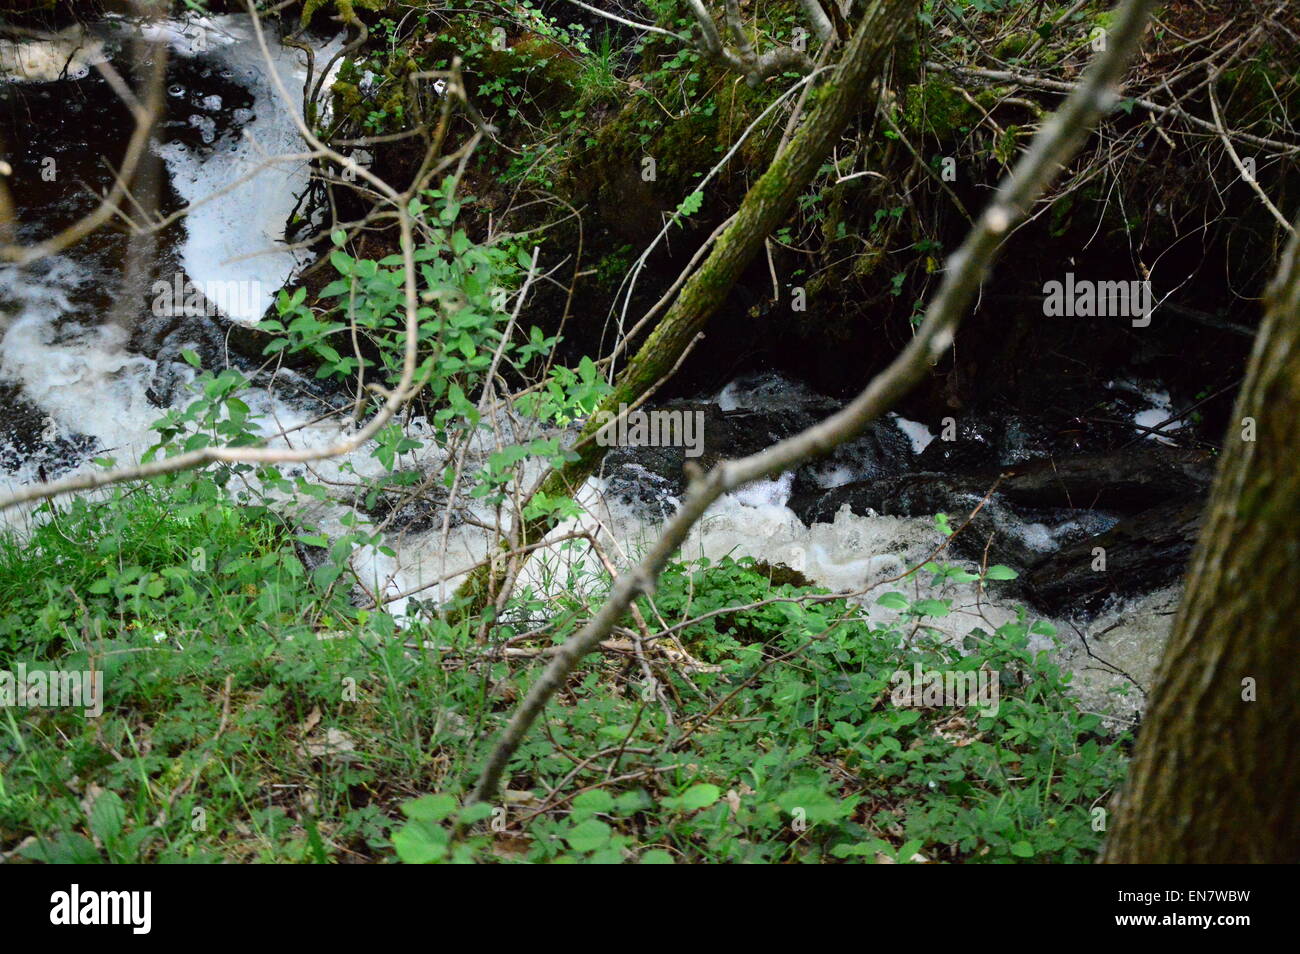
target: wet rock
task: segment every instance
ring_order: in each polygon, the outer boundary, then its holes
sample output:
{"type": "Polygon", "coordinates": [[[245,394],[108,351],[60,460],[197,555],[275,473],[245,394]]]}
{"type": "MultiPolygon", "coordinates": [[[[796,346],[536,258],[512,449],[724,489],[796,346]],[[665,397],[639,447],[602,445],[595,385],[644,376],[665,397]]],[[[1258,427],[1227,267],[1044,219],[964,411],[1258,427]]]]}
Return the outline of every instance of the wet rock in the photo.
{"type": "Polygon", "coordinates": [[[815,583],[801,572],[783,563],[773,563],[766,561],[756,561],[750,569],[767,578],[774,588],[786,585],[802,588],[815,587],[815,583]]]}
{"type": "Polygon", "coordinates": [[[1133,512],[1186,495],[1205,493],[1213,477],[1213,461],[1207,453],[1154,445],[1139,446],[1120,451],[1035,461],[1009,468],[997,492],[1000,497],[1020,507],[1067,507],[1075,509],[1101,509],[1133,512]]]}
{"type": "MultiPolygon", "coordinates": [[[[920,473],[854,483],[831,489],[813,497],[793,495],[789,505],[805,524],[833,521],[835,515],[844,505],[859,516],[877,515],[903,517],[931,516],[940,513],[949,514],[953,528],[959,527],[988,491],[992,482],[984,483],[978,478],[936,473],[920,473]]],[[[1047,523],[1035,523],[1043,529],[1037,533],[1024,533],[1025,519],[1000,501],[991,499],[970,521],[969,526],[953,541],[957,554],[979,560],[987,544],[991,562],[1023,567],[1035,565],[1056,544],[1047,523]]],[[[1068,511],[1060,514],[1035,514],[1037,518],[1065,524],[1078,515],[1068,511]]]]}
{"type": "Polygon", "coordinates": [[[685,446],[615,446],[606,455],[604,466],[607,494],[653,516],[660,516],[674,506],[673,499],[680,498],[686,489],[685,464],[689,458],[706,471],[723,460],[754,454],[801,429],[796,419],[780,412],[743,409],[723,412],[716,404],[699,402],[678,402],[644,409],[699,415],[693,426],[702,437],[701,454],[688,458],[685,446]]]}
{"type": "Polygon", "coordinates": [[[996,430],[986,422],[975,418],[966,417],[955,420],[955,433],[952,440],[945,439],[943,425],[936,429],[936,439],[931,442],[920,455],[917,464],[920,470],[935,472],[973,472],[996,466],[999,462],[996,430]]]}
{"type": "Polygon", "coordinates": [[[954,505],[970,499],[978,500],[977,482],[971,478],[934,472],[924,472],[848,483],[828,490],[793,494],[788,505],[805,525],[832,521],[839,510],[847,505],[853,513],[860,515],[918,516],[951,511],[954,505]]]}
{"type": "Polygon", "coordinates": [[[793,495],[801,497],[808,497],[833,488],[857,481],[899,475],[917,469],[917,459],[910,440],[892,420],[882,420],[873,425],[866,433],[836,448],[825,457],[801,466],[796,472],[793,487],[793,495]]]}
{"type": "Polygon", "coordinates": [[[1057,615],[1086,613],[1097,609],[1112,597],[1145,592],[1181,579],[1203,523],[1205,501],[1199,498],[1178,500],[1159,505],[1120,521],[1107,532],[1066,545],[1033,568],[1023,579],[1030,597],[1041,607],[1057,615]],[[1104,550],[1104,570],[1100,568],[1098,548],[1104,550]]]}
{"type": "Polygon", "coordinates": [[[1032,462],[1008,469],[968,475],[927,472],[855,482],[823,491],[794,493],[788,505],[804,523],[830,522],[843,506],[855,514],[913,517],[945,513],[957,529],[997,483],[997,489],[953,543],[954,552],[967,558],[1011,565],[1032,575],[1023,581],[1029,597],[1045,608],[1094,607],[1109,592],[1134,592],[1164,585],[1181,574],[1196,534],[1186,515],[1197,512],[1213,474],[1207,454],[1151,445],[1114,453],[1032,462]],[[1116,545],[1123,552],[1114,569],[1116,580],[1101,580],[1059,560],[1078,561],[1095,547],[1116,545]]]}
{"type": "MultiPolygon", "coordinates": [[[[392,473],[387,485],[356,496],[354,505],[378,523],[387,522],[387,529],[392,532],[417,534],[441,528],[448,508],[448,493],[439,475],[431,476],[417,470],[409,470],[392,473]]],[[[462,525],[469,513],[462,507],[451,507],[449,526],[453,528],[462,525]]]]}
{"type": "Polygon", "coordinates": [[[0,383],[0,468],[9,473],[17,472],[25,465],[41,479],[53,479],[66,473],[99,448],[98,440],[90,436],[60,429],[50,417],[26,397],[17,385],[0,383]]]}
{"type": "MultiPolygon", "coordinates": [[[[176,402],[184,385],[193,377],[194,370],[183,359],[182,352],[187,350],[196,353],[201,369],[215,371],[235,367],[253,376],[266,360],[265,351],[273,336],[256,328],[232,321],[198,291],[187,285],[187,293],[194,296],[197,306],[178,309],[178,313],[152,308],[152,298],[140,308],[140,318],[133,329],[129,345],[131,349],[154,360],[157,366],[145,396],[157,407],[167,407],[176,402]]],[[[338,388],[334,383],[321,381],[314,376],[315,359],[305,352],[291,353],[286,350],[277,357],[278,373],[283,377],[287,372],[302,371],[305,375],[294,383],[304,391],[320,397],[334,397],[338,388]]]]}
{"type": "MultiPolygon", "coordinates": [[[[706,471],[721,461],[755,454],[813,425],[835,411],[834,401],[808,392],[780,399],[769,394],[761,378],[739,395],[745,405],[722,411],[718,404],[702,402],[674,402],[651,409],[700,414],[704,451],[693,460],[706,471]],[[771,407],[750,407],[748,403],[773,399],[771,407]]],[[[881,421],[857,438],[835,449],[829,456],[801,466],[794,476],[793,493],[812,499],[829,488],[870,477],[901,474],[914,469],[916,457],[909,439],[892,420],[881,421]]],[[[667,512],[687,489],[683,471],[687,456],[684,447],[614,447],[605,458],[606,490],[616,498],[655,516],[667,512]]],[[[724,400],[737,400],[724,394],[724,400]]]]}
{"type": "Polygon", "coordinates": [[[1041,460],[969,474],[932,471],[851,483],[822,493],[796,493],[789,505],[806,524],[831,519],[840,506],[848,502],[855,512],[873,511],[890,515],[915,516],[941,511],[952,513],[954,505],[977,502],[997,484],[994,501],[1020,509],[1136,512],[1174,498],[1205,493],[1213,476],[1212,459],[1202,452],[1153,445],[1115,452],[1041,460]]]}
{"type": "Polygon", "coordinates": [[[194,371],[182,358],[182,351],[192,351],[197,355],[202,369],[219,370],[227,366],[223,334],[215,320],[202,315],[158,316],[150,314],[141,321],[133,342],[135,349],[155,360],[155,371],[145,395],[155,406],[168,407],[176,400],[178,389],[190,380],[194,371]]]}
{"type": "Polygon", "coordinates": [[[1047,422],[1015,414],[1009,414],[1000,421],[995,438],[996,458],[998,466],[1007,466],[1045,457],[1080,451],[1084,449],[1081,445],[1082,435],[1074,431],[1050,426],[1047,422]]]}

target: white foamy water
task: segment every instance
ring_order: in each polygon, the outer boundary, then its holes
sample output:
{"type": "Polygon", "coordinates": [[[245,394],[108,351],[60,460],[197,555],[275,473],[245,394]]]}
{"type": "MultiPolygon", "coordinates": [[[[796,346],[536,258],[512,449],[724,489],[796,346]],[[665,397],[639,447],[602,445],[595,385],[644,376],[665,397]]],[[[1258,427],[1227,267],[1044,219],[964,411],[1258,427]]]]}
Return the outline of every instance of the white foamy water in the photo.
{"type": "MultiPolygon", "coordinates": [[[[125,349],[125,334],[117,326],[105,323],[85,324],[58,321],[75,310],[74,301],[81,289],[98,278],[69,253],[45,260],[41,275],[0,268],[0,297],[11,303],[0,329],[0,381],[19,385],[25,397],[40,408],[48,418],[47,433],[51,438],[76,434],[92,435],[103,449],[133,448],[161,413],[144,396],[154,370],[154,361],[125,349]]],[[[34,467],[24,466],[16,476],[20,480],[35,479],[34,467]]]]}
{"type": "MultiPolygon", "coordinates": [[[[1174,415],[1171,398],[1167,391],[1147,391],[1142,395],[1153,406],[1136,414],[1132,420],[1137,427],[1154,428],[1162,424],[1174,415]]],[[[1181,421],[1174,421],[1164,426],[1160,432],[1144,433],[1147,439],[1170,445],[1176,443],[1163,435],[1176,430],[1181,427],[1181,421]]]]}
{"type": "Polygon", "coordinates": [[[919,454],[923,452],[935,438],[933,434],[925,424],[904,418],[896,413],[890,412],[888,416],[910,441],[914,453],[919,454]]]}
{"type": "Polygon", "coordinates": [[[79,26],[73,26],[50,36],[18,39],[0,38],[0,80],[16,83],[41,83],[64,79],[81,79],[88,75],[93,66],[106,60],[103,42],[79,26]]]}
{"type": "MultiPolygon", "coordinates": [[[[1141,399],[1148,407],[1134,414],[1132,420],[1135,426],[1141,428],[1156,428],[1175,415],[1169,391],[1130,380],[1108,382],[1108,387],[1118,390],[1126,391],[1141,399]]],[[[1176,442],[1165,436],[1182,428],[1183,421],[1172,421],[1155,433],[1139,432],[1145,439],[1173,446],[1176,442]]]]}
{"type": "MultiPolygon", "coordinates": [[[[272,79],[273,70],[290,96],[300,97],[306,77],[306,53],[279,44],[266,26],[269,61],[261,52],[250,19],[241,13],[197,20],[182,27],[165,25],[156,29],[179,57],[207,54],[255,97],[254,115],[238,142],[219,144],[212,155],[195,155],[184,143],[172,142],[159,147],[173,185],[187,203],[196,205],[186,219],[187,235],[181,249],[181,261],[190,279],[197,284],[238,282],[256,290],[248,302],[241,300],[228,314],[233,321],[254,325],[306,256],[283,245],[285,226],[309,180],[305,160],[277,158],[300,154],[306,150],[292,114],[301,111],[301,100],[285,104],[272,79]],[[203,36],[203,50],[195,51],[195,36],[203,36]]],[[[212,119],[199,111],[188,118],[208,144],[216,138],[212,119]]],[[[338,41],[316,54],[321,62],[329,58],[338,41]]],[[[202,108],[219,109],[219,99],[211,96],[202,108]]]]}
{"type": "MultiPolygon", "coordinates": [[[[218,147],[207,157],[194,155],[177,142],[160,148],[173,184],[187,202],[199,202],[235,182],[238,187],[199,206],[185,219],[186,236],[179,255],[189,279],[198,287],[239,287],[240,295],[219,296],[235,321],[255,323],[299,263],[297,255],[277,243],[297,192],[306,187],[308,171],[303,162],[277,163],[250,175],[262,158],[301,152],[304,148],[286,106],[273,90],[267,67],[246,14],[152,24],[144,30],[150,37],[168,42],[175,56],[208,56],[256,96],[243,141],[218,147]],[[241,257],[268,249],[271,254],[241,257]]],[[[25,270],[0,268],[0,371],[0,382],[19,385],[23,397],[46,413],[48,436],[85,435],[95,439],[100,450],[123,463],[135,462],[156,437],[149,427],[163,412],[144,396],[156,367],[152,359],[126,350],[127,334],[86,305],[88,286],[116,281],[78,256],[76,248],[25,270]]],[[[268,33],[272,63],[290,94],[300,96],[305,76],[305,53],[282,46],[268,33]]],[[[266,415],[265,429],[302,424],[307,415],[263,393],[248,397],[252,410],[266,415]]],[[[318,429],[296,435],[295,440],[326,444],[337,438],[336,430],[318,429]]],[[[35,479],[35,466],[29,461],[0,485],[35,479]]],[[[116,18],[98,26],[105,35],[121,38],[127,22],[116,18]]],[[[175,401],[182,406],[193,397],[181,387],[175,401]]],[[[209,118],[198,112],[189,120],[199,126],[209,118]]],[[[209,97],[202,106],[216,109],[215,97],[209,97]]],[[[95,466],[84,460],[73,472],[95,466]]]]}

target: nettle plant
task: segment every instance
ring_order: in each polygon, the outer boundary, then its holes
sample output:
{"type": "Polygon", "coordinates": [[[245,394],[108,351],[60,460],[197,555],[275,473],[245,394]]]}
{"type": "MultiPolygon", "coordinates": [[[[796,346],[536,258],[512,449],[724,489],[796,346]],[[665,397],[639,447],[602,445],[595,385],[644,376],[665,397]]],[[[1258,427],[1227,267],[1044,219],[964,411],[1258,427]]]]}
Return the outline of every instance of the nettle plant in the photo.
{"type": "MultiPolygon", "coordinates": [[[[559,339],[531,326],[527,334],[514,329],[509,309],[532,265],[532,255],[519,238],[477,244],[457,222],[470,198],[458,199],[451,178],[410,202],[409,213],[418,221],[420,242],[411,255],[418,274],[418,394],[412,398],[412,413],[424,413],[434,440],[445,454],[444,483],[449,489],[455,481],[454,450],[491,425],[475,400],[495,363],[497,377],[537,378],[534,368],[546,369],[534,389],[512,405],[512,413],[531,419],[530,440],[493,449],[472,479],[470,494],[494,506],[504,498],[504,489],[527,459],[558,465],[568,459],[557,430],[590,413],[609,387],[587,358],[576,370],[549,366],[548,360],[559,339]]],[[[391,389],[399,381],[406,348],[405,261],[399,252],[377,260],[349,255],[345,233],[335,232],[330,262],[338,277],[321,289],[317,300],[334,304],[313,308],[306,303],[306,289],[279,292],[276,317],[263,321],[260,328],[275,335],[265,352],[308,353],[318,360],[317,377],[364,385],[376,381],[391,389]]],[[[425,441],[394,423],[379,433],[372,454],[391,475],[402,456],[425,447],[425,441]]]]}

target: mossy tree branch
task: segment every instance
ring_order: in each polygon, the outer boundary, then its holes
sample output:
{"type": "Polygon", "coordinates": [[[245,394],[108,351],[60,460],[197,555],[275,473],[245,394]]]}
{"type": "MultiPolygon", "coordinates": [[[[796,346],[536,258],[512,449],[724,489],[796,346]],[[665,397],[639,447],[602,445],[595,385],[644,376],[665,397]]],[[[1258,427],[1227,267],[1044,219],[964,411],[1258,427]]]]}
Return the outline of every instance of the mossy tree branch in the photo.
{"type": "MultiPolygon", "coordinates": [[[[605,451],[596,441],[597,432],[623,407],[634,403],[671,372],[773,231],[787,220],[798,196],[806,189],[848,122],[865,106],[897,38],[913,23],[920,0],[874,0],[865,12],[814,112],[746,195],[730,226],[724,231],[697,272],[689,278],[671,307],[618,377],[614,387],[582,431],[575,446],[576,459],[550,474],[537,490],[552,498],[571,496],[595,470],[605,451]]],[[[497,583],[492,563],[471,572],[455,593],[462,612],[480,610],[490,602],[497,583]]],[[[552,516],[526,521],[515,542],[520,547],[546,534],[556,523],[552,516]]]]}

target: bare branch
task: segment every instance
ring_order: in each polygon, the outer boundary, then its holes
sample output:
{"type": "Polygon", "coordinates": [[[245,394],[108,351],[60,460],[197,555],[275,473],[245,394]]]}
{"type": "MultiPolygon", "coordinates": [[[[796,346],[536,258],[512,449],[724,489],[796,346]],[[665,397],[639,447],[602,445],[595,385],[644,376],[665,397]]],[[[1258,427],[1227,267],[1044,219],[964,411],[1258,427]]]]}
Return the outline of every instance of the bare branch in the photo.
{"type": "Polygon", "coordinates": [[[746,33],[741,17],[739,7],[739,0],[726,0],[726,17],[729,30],[736,44],[742,59],[747,62],[751,61],[753,57],[753,47],[746,33]]]}
{"type": "Polygon", "coordinates": [[[579,0],[569,0],[567,1],[589,12],[634,29],[658,34],[686,41],[688,38],[656,26],[635,22],[597,8],[579,0]]]}
{"type": "Polygon", "coordinates": [[[1209,100],[1215,127],[1230,157],[1240,173],[1242,178],[1256,193],[1273,217],[1285,230],[1294,235],[1296,231],[1291,224],[1283,215],[1274,203],[1270,200],[1257,181],[1255,175],[1248,171],[1235,149],[1222,121],[1216,93],[1212,82],[1208,88],[1209,100]]]}
{"type": "MultiPolygon", "coordinates": [[[[1077,88],[1075,84],[1024,73],[989,70],[971,67],[950,65],[930,61],[925,64],[927,69],[998,83],[1011,83],[1025,87],[1069,94],[1077,88]]],[[[1138,107],[1154,114],[1173,116],[1210,132],[1219,133],[1215,125],[1176,106],[1165,106],[1143,97],[1134,97],[1131,101],[1138,107]]],[[[1279,155],[1293,155],[1300,152],[1300,145],[1291,144],[1235,130],[1226,130],[1227,134],[1235,139],[1268,149],[1279,155]]]]}
{"type": "Polygon", "coordinates": [[[724,44],[716,25],[701,0],[688,0],[688,5],[696,20],[701,34],[699,50],[728,68],[743,75],[751,86],[756,86],[768,78],[790,70],[805,74],[813,69],[813,62],[806,54],[791,47],[779,47],[757,56],[749,39],[740,16],[738,0],[726,0],[726,18],[729,31],[736,41],[737,49],[733,50],[724,44]]]}
{"type": "Polygon", "coordinates": [[[833,24],[817,0],[799,0],[812,26],[814,35],[823,43],[828,42],[834,35],[833,24]]]}
{"type": "Polygon", "coordinates": [[[700,29],[705,49],[712,55],[717,56],[721,55],[723,51],[723,45],[715,24],[701,0],[688,0],[688,7],[695,16],[700,29]]]}

